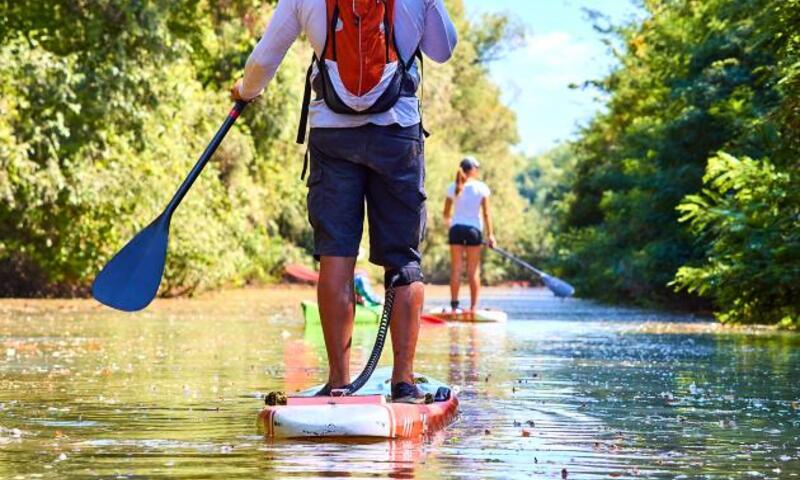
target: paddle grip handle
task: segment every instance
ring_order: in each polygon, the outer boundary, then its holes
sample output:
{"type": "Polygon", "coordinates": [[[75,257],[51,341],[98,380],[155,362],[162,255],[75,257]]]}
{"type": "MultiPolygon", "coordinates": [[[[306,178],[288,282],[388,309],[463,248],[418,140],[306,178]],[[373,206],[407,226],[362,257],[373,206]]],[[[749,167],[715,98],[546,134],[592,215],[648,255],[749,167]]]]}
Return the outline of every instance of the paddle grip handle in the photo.
{"type": "Polygon", "coordinates": [[[171,217],[175,210],[188,192],[231,128],[248,103],[247,101],[238,100],[217,132],[175,194],[169,203],[164,213],[167,217],[171,217]]]}

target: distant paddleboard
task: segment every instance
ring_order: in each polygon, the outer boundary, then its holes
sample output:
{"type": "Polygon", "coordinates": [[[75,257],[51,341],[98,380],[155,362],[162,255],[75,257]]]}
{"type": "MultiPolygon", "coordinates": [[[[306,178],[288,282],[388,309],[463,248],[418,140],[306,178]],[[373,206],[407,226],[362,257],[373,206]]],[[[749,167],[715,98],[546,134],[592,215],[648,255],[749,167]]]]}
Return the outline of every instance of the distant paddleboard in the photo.
{"type": "Polygon", "coordinates": [[[481,309],[471,312],[460,309],[453,310],[445,307],[429,310],[425,314],[450,322],[477,322],[481,323],[492,322],[506,322],[508,317],[506,313],[500,310],[485,309],[481,309]]]}

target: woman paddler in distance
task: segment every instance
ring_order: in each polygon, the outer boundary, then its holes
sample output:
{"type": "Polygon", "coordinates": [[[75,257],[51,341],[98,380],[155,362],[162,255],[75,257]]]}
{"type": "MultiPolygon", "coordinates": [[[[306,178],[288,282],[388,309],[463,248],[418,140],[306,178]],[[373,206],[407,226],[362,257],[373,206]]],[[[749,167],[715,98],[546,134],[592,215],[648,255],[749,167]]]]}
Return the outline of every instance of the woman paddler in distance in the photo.
{"type": "Polygon", "coordinates": [[[461,162],[456,174],[455,181],[448,186],[444,209],[444,221],[449,227],[449,242],[451,254],[451,274],[450,279],[451,307],[454,312],[459,309],[459,292],[464,259],[466,255],[467,276],[470,287],[471,302],[469,312],[474,312],[477,308],[480,286],[480,269],[481,249],[484,242],[484,230],[486,234],[486,243],[490,248],[495,245],[490,209],[490,189],[485,183],[479,180],[480,172],[480,163],[473,157],[465,157],[461,162]]]}

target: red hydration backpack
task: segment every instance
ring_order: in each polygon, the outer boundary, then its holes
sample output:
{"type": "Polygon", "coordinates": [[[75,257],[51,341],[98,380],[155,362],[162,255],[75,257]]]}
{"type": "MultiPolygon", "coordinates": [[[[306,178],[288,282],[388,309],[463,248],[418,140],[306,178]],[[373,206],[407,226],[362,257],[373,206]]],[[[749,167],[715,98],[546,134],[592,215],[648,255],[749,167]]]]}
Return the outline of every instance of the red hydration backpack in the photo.
{"type": "MultiPolygon", "coordinates": [[[[402,96],[416,96],[419,78],[409,73],[414,63],[413,56],[407,64],[400,57],[395,39],[394,22],[394,10],[395,0],[326,0],[327,16],[327,36],[321,59],[314,55],[307,74],[306,84],[297,143],[304,144],[312,89],[318,99],[323,99],[328,107],[336,113],[356,115],[380,113],[390,110],[402,96]],[[311,77],[316,64],[318,74],[312,83],[311,77]]],[[[422,57],[417,51],[416,57],[422,57]]]]}

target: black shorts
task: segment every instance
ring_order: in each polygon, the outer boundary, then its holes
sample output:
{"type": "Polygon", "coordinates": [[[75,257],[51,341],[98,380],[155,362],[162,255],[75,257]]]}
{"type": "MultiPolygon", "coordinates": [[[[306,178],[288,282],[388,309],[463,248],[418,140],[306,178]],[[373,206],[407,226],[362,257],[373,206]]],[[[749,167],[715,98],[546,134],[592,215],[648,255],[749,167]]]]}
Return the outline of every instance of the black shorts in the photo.
{"type": "Polygon", "coordinates": [[[482,231],[472,226],[457,224],[451,227],[449,231],[449,245],[479,246],[483,244],[482,231]]]}
{"type": "Polygon", "coordinates": [[[419,271],[421,258],[419,247],[426,225],[424,147],[420,126],[402,127],[398,125],[380,126],[372,124],[354,128],[313,128],[309,136],[310,168],[307,199],[309,219],[314,231],[314,256],[357,257],[363,231],[365,203],[369,222],[370,262],[391,269],[408,269],[419,271]]]}

